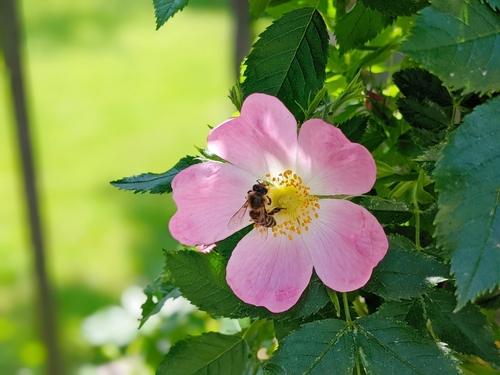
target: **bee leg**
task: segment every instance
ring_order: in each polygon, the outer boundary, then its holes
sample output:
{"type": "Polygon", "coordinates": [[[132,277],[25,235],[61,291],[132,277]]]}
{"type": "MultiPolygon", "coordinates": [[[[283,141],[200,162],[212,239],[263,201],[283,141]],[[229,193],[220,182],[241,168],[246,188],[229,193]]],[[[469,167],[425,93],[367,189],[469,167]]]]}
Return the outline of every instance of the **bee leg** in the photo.
{"type": "Polygon", "coordinates": [[[287,208],[277,207],[275,208],[269,212],[268,211],[268,215],[273,215],[278,213],[282,210],[284,210],[287,208]]]}

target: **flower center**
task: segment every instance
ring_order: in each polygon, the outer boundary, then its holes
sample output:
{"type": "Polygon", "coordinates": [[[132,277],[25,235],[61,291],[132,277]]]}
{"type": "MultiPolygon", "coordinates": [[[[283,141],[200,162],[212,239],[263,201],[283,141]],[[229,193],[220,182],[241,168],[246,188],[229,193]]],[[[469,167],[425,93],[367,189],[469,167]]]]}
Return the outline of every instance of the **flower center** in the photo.
{"type": "Polygon", "coordinates": [[[269,179],[269,187],[268,196],[271,200],[271,205],[267,208],[267,212],[274,213],[274,217],[276,221],[276,225],[272,227],[273,236],[283,235],[287,236],[289,240],[292,240],[294,234],[300,235],[304,231],[309,231],[308,225],[312,222],[313,218],[319,218],[318,212],[320,207],[318,202],[318,198],[309,194],[310,188],[303,185],[302,178],[289,169],[275,177],[271,177],[269,174],[265,176],[269,179]]]}

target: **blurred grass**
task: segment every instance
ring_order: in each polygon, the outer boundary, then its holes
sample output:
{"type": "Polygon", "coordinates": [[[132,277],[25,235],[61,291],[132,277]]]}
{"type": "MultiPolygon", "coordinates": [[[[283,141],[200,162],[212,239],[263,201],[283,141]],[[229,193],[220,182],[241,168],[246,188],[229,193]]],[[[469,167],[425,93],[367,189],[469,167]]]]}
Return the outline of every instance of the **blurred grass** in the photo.
{"type": "MultiPolygon", "coordinates": [[[[114,189],[108,181],[144,172],[164,172],[181,157],[195,152],[193,145],[204,146],[209,124],[216,125],[229,117],[234,110],[226,95],[233,82],[231,21],[222,1],[212,2],[212,8],[206,8],[208,1],[194,0],[157,32],[151,2],[81,0],[70,2],[51,0],[40,2],[26,0],[21,3],[25,32],[25,70],[46,240],[49,271],[56,288],[59,311],[59,327],[66,366],[73,374],[79,365],[89,360],[92,350],[81,338],[80,329],[81,319],[108,304],[117,302],[122,291],[131,284],[144,285],[158,274],[163,266],[161,249],[178,246],[168,233],[168,221],[175,208],[169,195],[136,195],[114,189]]],[[[0,185],[2,189],[0,217],[0,367],[5,374],[18,374],[21,368],[30,368],[40,374],[45,350],[36,339],[34,293],[29,236],[25,218],[25,209],[5,67],[0,66],[0,185]]]]}

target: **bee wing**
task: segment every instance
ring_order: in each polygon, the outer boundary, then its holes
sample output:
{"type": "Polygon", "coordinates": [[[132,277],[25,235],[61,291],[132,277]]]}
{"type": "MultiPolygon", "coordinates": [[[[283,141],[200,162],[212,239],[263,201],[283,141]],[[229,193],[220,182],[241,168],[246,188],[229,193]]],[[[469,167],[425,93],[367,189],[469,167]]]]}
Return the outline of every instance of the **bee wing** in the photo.
{"type": "Polygon", "coordinates": [[[227,228],[230,229],[238,229],[240,228],[248,208],[248,203],[246,202],[230,219],[227,224],[227,228]]]}

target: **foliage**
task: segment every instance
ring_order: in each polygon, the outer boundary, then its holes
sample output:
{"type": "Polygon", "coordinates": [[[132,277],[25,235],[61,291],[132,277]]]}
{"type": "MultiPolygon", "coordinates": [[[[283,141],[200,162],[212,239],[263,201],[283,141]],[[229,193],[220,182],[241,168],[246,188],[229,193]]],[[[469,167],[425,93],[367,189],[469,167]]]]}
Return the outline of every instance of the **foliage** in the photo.
{"type": "MultiPolygon", "coordinates": [[[[300,123],[313,116],[337,125],[353,141],[361,143],[373,154],[377,167],[377,182],[368,196],[347,198],[365,207],[382,223],[390,241],[389,252],[373,271],[370,281],[361,289],[345,295],[327,289],[315,275],[296,306],[278,315],[240,301],[225,282],[226,264],[239,240],[248,233],[249,227],[217,243],[215,249],[206,255],[191,248],[165,251],[168,284],[154,284],[147,292],[160,300],[176,289],[202,310],[218,317],[251,318],[253,325],[235,336],[211,333],[179,342],[163,360],[157,373],[374,374],[464,374],[499,373],[500,356],[494,341],[500,338],[497,321],[478,307],[498,309],[498,287],[500,283],[500,147],[500,101],[498,95],[500,88],[500,16],[497,2],[476,0],[387,2],[371,0],[358,1],[348,10],[344,2],[289,0],[250,0],[250,11],[255,18],[266,14],[276,18],[258,39],[245,63],[244,76],[232,89],[231,98],[239,111],[242,100],[252,93],[263,92],[279,97],[300,123]],[[262,360],[261,349],[271,358],[262,360]],[[273,321],[274,330],[262,320],[273,321]]],[[[201,149],[202,159],[184,159],[171,170],[159,176],[143,175],[113,182],[115,186],[133,191],[169,192],[171,179],[192,161],[214,160],[225,162],[201,149]]],[[[148,301],[143,309],[143,321],[159,310],[148,301]]],[[[156,8],[173,3],[165,0],[155,2],[156,8]]]]}

